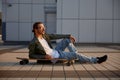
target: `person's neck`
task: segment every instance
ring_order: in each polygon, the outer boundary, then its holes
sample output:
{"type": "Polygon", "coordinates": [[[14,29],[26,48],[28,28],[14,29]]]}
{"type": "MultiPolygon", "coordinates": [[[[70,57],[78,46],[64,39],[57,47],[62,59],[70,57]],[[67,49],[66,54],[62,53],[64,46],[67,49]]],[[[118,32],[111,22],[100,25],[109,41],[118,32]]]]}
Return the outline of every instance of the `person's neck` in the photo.
{"type": "Polygon", "coordinates": [[[41,35],[36,35],[37,38],[42,39],[44,37],[41,35]]]}

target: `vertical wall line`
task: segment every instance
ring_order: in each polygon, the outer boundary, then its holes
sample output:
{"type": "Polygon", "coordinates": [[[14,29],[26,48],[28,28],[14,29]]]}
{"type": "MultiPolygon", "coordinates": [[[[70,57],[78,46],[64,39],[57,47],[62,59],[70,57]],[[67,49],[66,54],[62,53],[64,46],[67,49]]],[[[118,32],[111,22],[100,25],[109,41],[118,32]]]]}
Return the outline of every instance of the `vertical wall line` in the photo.
{"type": "Polygon", "coordinates": [[[95,4],[95,44],[97,42],[96,37],[97,39],[96,35],[97,37],[97,0],[94,1],[96,1],[95,4]]]}
{"type": "Polygon", "coordinates": [[[78,0],[78,8],[79,6],[78,11],[78,41],[80,44],[80,0],[78,0]]]}
{"type": "Polygon", "coordinates": [[[6,42],[7,38],[7,19],[6,21],[7,15],[7,6],[8,8],[7,0],[5,4],[4,2],[5,10],[5,17],[4,15],[5,19],[5,24],[4,22],[5,29],[5,36],[4,34],[5,38],[4,38],[6,42]]]}
{"type": "Polygon", "coordinates": [[[32,38],[32,31],[33,19],[33,0],[31,2],[31,40],[32,38]]]}
{"type": "Polygon", "coordinates": [[[18,0],[18,41],[20,41],[20,0],[18,0]]]}
{"type": "Polygon", "coordinates": [[[62,2],[61,7],[61,35],[63,33],[62,28],[63,30],[63,0],[61,0],[61,4],[62,2]]]}
{"type": "MultiPolygon", "coordinates": [[[[2,28],[2,40],[5,41],[6,41],[7,37],[6,33],[7,33],[6,27],[7,23],[6,20],[7,8],[7,3],[6,3],[2,1],[3,5],[2,3],[2,10],[4,9],[4,15],[4,16],[1,17],[5,20],[3,21],[2,19],[2,26],[1,24],[2,28]],[[3,6],[6,7],[4,8],[3,9],[3,6]]],[[[3,15],[3,11],[2,14],[3,15]]]]}
{"type": "Polygon", "coordinates": [[[112,43],[114,43],[114,0],[112,0],[112,5],[113,3],[112,8],[112,43]]]}

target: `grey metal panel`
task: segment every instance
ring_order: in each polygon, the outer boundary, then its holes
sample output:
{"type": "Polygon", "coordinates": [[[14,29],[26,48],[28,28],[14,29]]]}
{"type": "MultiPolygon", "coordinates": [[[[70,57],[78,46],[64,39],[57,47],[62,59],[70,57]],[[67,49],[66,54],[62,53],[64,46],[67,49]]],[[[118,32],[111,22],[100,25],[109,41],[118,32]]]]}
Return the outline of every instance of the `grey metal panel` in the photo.
{"type": "Polygon", "coordinates": [[[111,44],[112,40],[112,20],[97,20],[96,33],[96,42],[98,42],[109,43],[110,42],[111,44]]]}
{"type": "Polygon", "coordinates": [[[62,0],[58,0],[57,3],[57,18],[62,18],[62,0]]]}
{"type": "Polygon", "coordinates": [[[113,42],[116,43],[120,43],[120,20],[114,20],[114,26],[113,31],[114,29],[113,34],[114,38],[113,36],[113,42]]]}
{"type": "Polygon", "coordinates": [[[96,5],[96,0],[80,0],[80,7],[79,10],[80,8],[79,12],[80,10],[79,14],[80,12],[79,16],[80,14],[80,19],[95,19],[95,15],[96,5]]]}
{"type": "Polygon", "coordinates": [[[6,41],[19,41],[19,37],[18,39],[19,35],[19,33],[18,29],[19,31],[18,27],[18,23],[7,23],[6,26],[6,41]]]}
{"type": "Polygon", "coordinates": [[[32,21],[31,17],[32,19],[32,14],[31,7],[32,9],[31,4],[20,4],[19,17],[19,21],[22,22],[31,22],[32,21]]]}
{"type": "Polygon", "coordinates": [[[95,20],[80,20],[79,22],[80,26],[79,31],[79,42],[90,42],[94,43],[95,41],[95,20]]]}
{"type": "Polygon", "coordinates": [[[56,6],[45,6],[44,9],[45,13],[56,13],[56,6]]]}
{"type": "Polygon", "coordinates": [[[40,4],[40,3],[44,4],[45,0],[32,0],[32,3],[40,4]]]}
{"type": "Polygon", "coordinates": [[[47,28],[46,29],[47,33],[54,34],[52,33],[56,33],[56,13],[47,13],[46,16],[46,26],[47,28]]]}
{"type": "Polygon", "coordinates": [[[31,23],[20,23],[19,28],[19,40],[22,41],[30,41],[31,39],[31,34],[32,30],[31,27],[31,23]]]}
{"type": "Polygon", "coordinates": [[[57,2],[54,0],[45,0],[45,3],[48,4],[53,4],[57,2]]]}
{"type": "Polygon", "coordinates": [[[13,3],[19,3],[19,1],[17,0],[7,0],[5,1],[9,4],[10,2],[10,4],[13,3]]]}
{"type": "Polygon", "coordinates": [[[114,2],[114,19],[120,19],[120,0],[113,0],[114,2]]]}
{"type": "Polygon", "coordinates": [[[56,25],[57,23],[56,29],[56,33],[61,34],[62,32],[62,20],[57,20],[56,25]]]}
{"type": "Polygon", "coordinates": [[[97,19],[112,19],[113,17],[113,0],[97,0],[97,19]]]}
{"type": "Polygon", "coordinates": [[[34,5],[33,3],[32,8],[33,8],[32,13],[32,21],[34,22],[39,21],[44,22],[45,20],[44,5],[34,5]]]}
{"type": "Polygon", "coordinates": [[[78,18],[78,7],[79,3],[78,5],[79,0],[63,0],[63,9],[62,7],[63,13],[63,18],[78,18]]]}
{"type": "Polygon", "coordinates": [[[2,0],[0,0],[0,12],[2,12],[2,0]]]}
{"type": "Polygon", "coordinates": [[[13,6],[7,6],[6,21],[11,22],[18,22],[19,20],[18,21],[19,14],[18,16],[19,13],[18,12],[19,8],[18,10],[18,4],[10,4],[13,6]]]}
{"type": "Polygon", "coordinates": [[[6,7],[8,7],[4,4],[2,4],[2,21],[5,22],[6,22],[6,11],[7,13],[6,7]]]}
{"type": "Polygon", "coordinates": [[[19,0],[19,3],[32,3],[32,0],[19,0]]]}

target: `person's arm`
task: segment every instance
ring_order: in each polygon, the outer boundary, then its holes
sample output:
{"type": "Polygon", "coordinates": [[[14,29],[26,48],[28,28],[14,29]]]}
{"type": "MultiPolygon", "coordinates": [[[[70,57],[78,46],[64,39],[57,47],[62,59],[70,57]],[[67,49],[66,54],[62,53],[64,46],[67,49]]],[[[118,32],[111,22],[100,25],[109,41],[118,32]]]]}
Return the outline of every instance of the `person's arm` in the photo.
{"type": "Polygon", "coordinates": [[[50,40],[59,39],[65,38],[69,38],[71,41],[72,42],[74,43],[75,41],[75,39],[72,35],[68,34],[69,35],[65,34],[66,35],[62,34],[48,34],[48,35],[50,39],[50,40]]]}
{"type": "Polygon", "coordinates": [[[70,38],[71,35],[69,34],[46,34],[49,36],[50,40],[59,39],[66,38],[70,38]]]}
{"type": "Polygon", "coordinates": [[[50,55],[46,54],[45,57],[45,59],[51,59],[49,60],[53,59],[50,55]]]}

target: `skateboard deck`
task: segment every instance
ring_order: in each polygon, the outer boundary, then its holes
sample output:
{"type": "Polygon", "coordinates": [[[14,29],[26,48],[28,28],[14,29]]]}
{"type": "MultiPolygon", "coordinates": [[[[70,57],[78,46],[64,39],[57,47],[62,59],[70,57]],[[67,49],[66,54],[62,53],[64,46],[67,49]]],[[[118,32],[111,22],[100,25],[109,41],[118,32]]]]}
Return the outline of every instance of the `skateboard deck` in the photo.
{"type": "MultiPolygon", "coordinates": [[[[20,60],[19,63],[20,65],[24,65],[29,63],[30,60],[34,60],[45,61],[49,61],[53,60],[62,61],[64,64],[66,61],[67,66],[71,66],[69,65],[73,64],[73,60],[61,59],[56,58],[58,59],[38,59],[28,58],[18,57],[17,57],[15,58],[20,60]]],[[[54,62],[54,64],[55,64],[55,63],[54,62]]]]}

